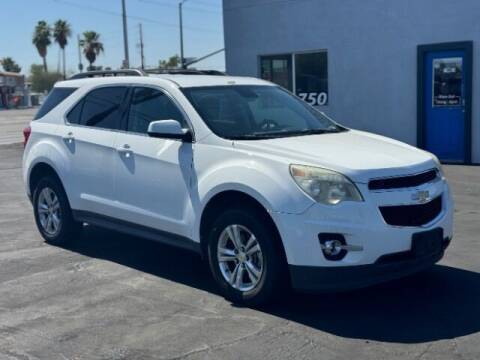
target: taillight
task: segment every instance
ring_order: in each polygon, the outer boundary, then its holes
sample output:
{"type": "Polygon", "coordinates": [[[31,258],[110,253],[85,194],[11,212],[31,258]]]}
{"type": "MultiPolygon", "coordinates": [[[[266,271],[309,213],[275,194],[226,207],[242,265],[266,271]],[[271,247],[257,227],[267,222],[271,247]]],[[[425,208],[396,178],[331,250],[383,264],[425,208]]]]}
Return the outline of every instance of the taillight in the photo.
{"type": "Polygon", "coordinates": [[[32,127],[28,126],[23,129],[24,142],[23,143],[24,147],[25,147],[31,134],[31,128],[32,127]]]}

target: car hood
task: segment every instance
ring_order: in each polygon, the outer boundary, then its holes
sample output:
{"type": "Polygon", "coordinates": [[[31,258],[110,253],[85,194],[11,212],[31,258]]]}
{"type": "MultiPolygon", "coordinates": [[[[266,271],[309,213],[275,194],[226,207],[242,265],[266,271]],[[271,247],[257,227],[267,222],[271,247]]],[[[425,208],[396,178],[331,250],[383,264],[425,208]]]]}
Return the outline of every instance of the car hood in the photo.
{"type": "Polygon", "coordinates": [[[251,153],[274,158],[278,160],[285,159],[290,163],[303,164],[321,167],[336,171],[346,175],[356,182],[361,183],[367,183],[371,178],[395,176],[417,173],[432,168],[436,166],[433,156],[427,152],[401,142],[385,137],[361,131],[351,130],[344,132],[316,135],[302,136],[250,141],[235,141],[235,147],[251,153]]]}

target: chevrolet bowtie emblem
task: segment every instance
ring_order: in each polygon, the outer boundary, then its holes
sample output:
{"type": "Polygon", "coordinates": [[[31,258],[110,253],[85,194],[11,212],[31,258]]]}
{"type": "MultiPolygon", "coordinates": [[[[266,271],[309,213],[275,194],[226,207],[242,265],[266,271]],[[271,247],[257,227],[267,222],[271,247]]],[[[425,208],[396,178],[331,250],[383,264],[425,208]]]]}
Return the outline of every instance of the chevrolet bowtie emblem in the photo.
{"type": "Polygon", "coordinates": [[[416,201],[422,204],[428,202],[430,199],[430,194],[428,190],[424,190],[426,191],[417,191],[416,193],[412,194],[412,200],[416,201]]]}

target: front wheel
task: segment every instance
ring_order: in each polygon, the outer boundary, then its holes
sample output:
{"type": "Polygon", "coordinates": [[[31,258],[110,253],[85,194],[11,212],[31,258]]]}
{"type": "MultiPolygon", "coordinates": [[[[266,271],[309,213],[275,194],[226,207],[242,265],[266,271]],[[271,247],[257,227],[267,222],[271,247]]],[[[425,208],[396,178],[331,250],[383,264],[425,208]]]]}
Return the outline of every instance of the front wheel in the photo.
{"type": "Polygon", "coordinates": [[[233,302],[253,306],[259,305],[269,301],[287,280],[284,270],[284,262],[279,239],[276,231],[264,217],[254,211],[237,209],[226,211],[218,216],[210,233],[208,245],[208,257],[211,270],[225,297],[233,302]]]}

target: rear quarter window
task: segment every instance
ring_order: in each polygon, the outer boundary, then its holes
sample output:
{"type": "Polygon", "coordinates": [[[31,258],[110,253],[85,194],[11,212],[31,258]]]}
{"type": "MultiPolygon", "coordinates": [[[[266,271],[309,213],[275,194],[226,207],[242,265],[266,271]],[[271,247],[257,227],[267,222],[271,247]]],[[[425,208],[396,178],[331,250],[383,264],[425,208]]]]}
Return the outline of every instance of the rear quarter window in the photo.
{"type": "Polygon", "coordinates": [[[59,87],[57,88],[53,88],[41,106],[34,118],[34,120],[38,120],[47,114],[57,106],[74,92],[78,88],[68,87],[59,87]]]}

